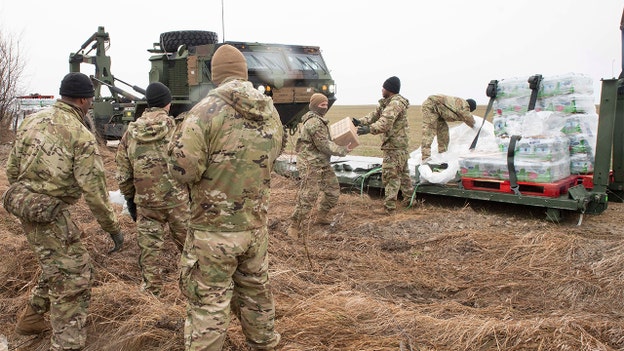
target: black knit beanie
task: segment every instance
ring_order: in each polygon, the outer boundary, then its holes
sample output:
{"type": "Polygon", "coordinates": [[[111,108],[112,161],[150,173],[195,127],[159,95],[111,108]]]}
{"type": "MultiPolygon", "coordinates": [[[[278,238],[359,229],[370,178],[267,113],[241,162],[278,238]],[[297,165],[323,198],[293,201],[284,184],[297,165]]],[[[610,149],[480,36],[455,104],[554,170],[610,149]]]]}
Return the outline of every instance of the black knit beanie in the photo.
{"type": "Polygon", "coordinates": [[[158,82],[154,82],[149,84],[146,90],[145,96],[149,107],[164,107],[171,102],[172,98],[169,88],[162,83],[158,82]]]}
{"type": "Polygon", "coordinates": [[[71,72],[66,75],[63,79],[60,86],[59,93],[62,96],[77,98],[85,98],[94,97],[94,92],[95,92],[93,84],[90,78],[86,75],[82,73],[78,72],[71,72]]]}
{"type": "Polygon", "coordinates": [[[467,99],[467,104],[468,102],[470,112],[472,112],[476,109],[477,105],[475,100],[471,99],[467,99]]]}
{"type": "Polygon", "coordinates": [[[401,85],[399,77],[393,76],[389,78],[383,83],[383,88],[393,93],[398,94],[400,91],[400,87],[401,85]]]}

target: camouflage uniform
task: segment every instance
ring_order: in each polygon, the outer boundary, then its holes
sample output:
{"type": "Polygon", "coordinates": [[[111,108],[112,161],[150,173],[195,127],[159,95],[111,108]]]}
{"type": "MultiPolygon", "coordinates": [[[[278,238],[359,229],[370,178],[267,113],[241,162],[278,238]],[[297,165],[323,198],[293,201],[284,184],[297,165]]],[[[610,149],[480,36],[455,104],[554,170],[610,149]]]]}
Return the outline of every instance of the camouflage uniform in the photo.
{"type": "Polygon", "coordinates": [[[335,173],[330,164],[331,155],[344,156],[348,153],[347,147],[338,145],[331,141],[328,126],[329,120],[311,111],[303,115],[300,134],[296,144],[297,160],[297,167],[301,181],[297,197],[297,206],[291,218],[294,223],[301,223],[309,214],[316,203],[319,191],[323,194],[319,206],[320,212],[327,212],[337,205],[340,193],[340,186],[335,173]]]}
{"type": "Polygon", "coordinates": [[[255,90],[250,82],[228,78],[190,111],[169,147],[171,157],[170,170],[179,181],[190,186],[191,199],[191,216],[188,235],[181,260],[180,287],[189,302],[184,334],[186,350],[221,350],[230,320],[230,308],[238,316],[249,345],[257,349],[272,349],[279,341],[279,334],[274,331],[275,310],[273,296],[269,288],[267,247],[268,243],[267,218],[271,173],[275,161],[285,145],[285,134],[277,111],[269,98],[255,90]]]}
{"type": "Polygon", "coordinates": [[[407,110],[410,102],[399,94],[395,94],[390,97],[379,100],[379,104],[376,109],[360,120],[363,125],[369,125],[371,134],[383,134],[381,149],[383,152],[382,179],[384,186],[385,199],[384,200],[386,210],[395,210],[399,190],[405,196],[411,196],[413,188],[408,167],[409,152],[408,151],[409,143],[407,134],[408,130],[407,110]]]}
{"type": "Polygon", "coordinates": [[[134,122],[130,123],[126,132],[120,142],[116,156],[117,170],[116,176],[122,194],[126,197],[133,197],[137,207],[137,233],[138,243],[141,250],[139,261],[143,277],[143,288],[158,296],[162,288],[162,281],[159,258],[164,245],[165,225],[169,226],[170,235],[181,253],[185,242],[189,215],[189,199],[187,189],[172,178],[167,167],[168,158],[166,148],[175,130],[175,123],[164,108],[150,107],[134,122]]]}
{"type": "Polygon", "coordinates": [[[431,156],[431,145],[435,136],[437,136],[438,146],[438,153],[446,152],[449,144],[449,130],[447,122],[460,121],[465,123],[472,128],[475,123],[474,117],[472,115],[467,101],[461,98],[442,95],[432,95],[425,100],[422,105],[423,130],[421,146],[422,156],[423,161],[431,156]]]}
{"type": "MultiPolygon", "coordinates": [[[[109,201],[104,168],[95,137],[84,125],[84,114],[79,108],[59,99],[52,107],[27,117],[21,124],[7,163],[7,176],[10,184],[20,181],[35,192],[58,198],[69,204],[75,204],[83,194],[86,202],[102,229],[109,233],[120,233],[120,227],[109,201]]],[[[88,252],[80,240],[82,232],[70,217],[70,211],[65,207],[55,221],[45,224],[21,220],[29,243],[41,265],[42,272],[31,294],[30,303],[36,312],[41,314],[49,311],[51,323],[54,331],[51,338],[51,350],[80,349],[86,345],[86,325],[92,279],[92,268],[88,252]]]]}

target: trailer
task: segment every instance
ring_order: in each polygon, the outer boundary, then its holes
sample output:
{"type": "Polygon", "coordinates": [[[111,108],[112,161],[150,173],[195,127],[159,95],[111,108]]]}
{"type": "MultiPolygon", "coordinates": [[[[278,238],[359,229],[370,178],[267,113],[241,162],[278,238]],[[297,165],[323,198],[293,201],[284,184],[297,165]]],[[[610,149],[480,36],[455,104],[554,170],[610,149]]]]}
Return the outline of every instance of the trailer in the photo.
{"type": "MultiPolygon", "coordinates": [[[[488,201],[537,207],[544,209],[546,219],[553,221],[560,221],[566,213],[580,213],[579,224],[583,214],[600,214],[606,210],[609,201],[620,202],[624,200],[624,79],[603,79],[599,113],[593,174],[572,174],[559,181],[546,184],[513,181],[514,179],[496,181],[488,179],[471,179],[467,181],[459,176],[447,183],[441,184],[430,183],[422,181],[418,170],[420,165],[410,164],[415,189],[413,194],[402,194],[411,197],[412,202],[420,195],[425,194],[467,199],[488,201]]],[[[381,158],[367,157],[348,156],[344,157],[331,157],[335,172],[340,184],[345,188],[362,192],[383,191],[381,175],[381,158]]],[[[296,166],[291,165],[289,170],[282,165],[281,169],[296,175],[296,166]]]]}

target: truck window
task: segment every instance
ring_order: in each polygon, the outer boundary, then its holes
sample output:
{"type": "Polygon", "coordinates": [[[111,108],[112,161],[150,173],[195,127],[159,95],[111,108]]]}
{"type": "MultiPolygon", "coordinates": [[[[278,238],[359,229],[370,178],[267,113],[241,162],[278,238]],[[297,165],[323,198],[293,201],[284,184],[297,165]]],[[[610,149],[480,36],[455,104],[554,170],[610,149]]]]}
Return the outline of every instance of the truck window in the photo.
{"type": "Polygon", "coordinates": [[[249,52],[243,52],[244,57],[245,56],[249,70],[267,70],[273,72],[285,72],[287,68],[286,63],[284,62],[280,53],[271,53],[249,52]]]}
{"type": "Polygon", "coordinates": [[[327,73],[327,69],[323,60],[321,56],[317,55],[297,54],[291,54],[287,56],[289,63],[293,69],[300,70],[307,70],[322,71],[323,73],[327,73]]]}

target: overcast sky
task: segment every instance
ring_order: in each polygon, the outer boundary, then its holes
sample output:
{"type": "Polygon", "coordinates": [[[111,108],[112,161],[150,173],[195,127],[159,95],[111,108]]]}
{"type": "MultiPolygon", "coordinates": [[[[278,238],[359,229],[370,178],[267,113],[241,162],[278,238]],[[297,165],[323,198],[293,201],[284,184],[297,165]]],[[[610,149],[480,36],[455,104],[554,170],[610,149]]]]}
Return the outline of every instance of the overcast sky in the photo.
{"type": "MultiPolygon", "coordinates": [[[[118,79],[144,87],[149,83],[150,55],[147,51],[163,32],[178,30],[205,30],[217,32],[220,40],[244,41],[319,46],[337,85],[337,105],[375,104],[381,95],[381,85],[386,78],[395,75],[402,79],[401,93],[414,105],[420,105],[428,95],[441,93],[475,99],[480,104],[487,104],[486,88],[489,81],[541,74],[546,77],[573,72],[587,74],[594,80],[595,101],[599,103],[600,79],[617,77],[622,69],[622,46],[619,25],[624,4],[621,0],[504,0],[356,1],[323,0],[309,1],[281,0],[223,0],[219,0],[154,2],[113,0],[96,2],[0,0],[0,31],[19,37],[22,55],[26,60],[26,71],[23,77],[24,92],[57,95],[61,79],[69,70],[68,58],[101,26],[110,34],[111,73],[118,79]]],[[[93,74],[93,66],[83,65],[83,73],[93,74]]]]}

